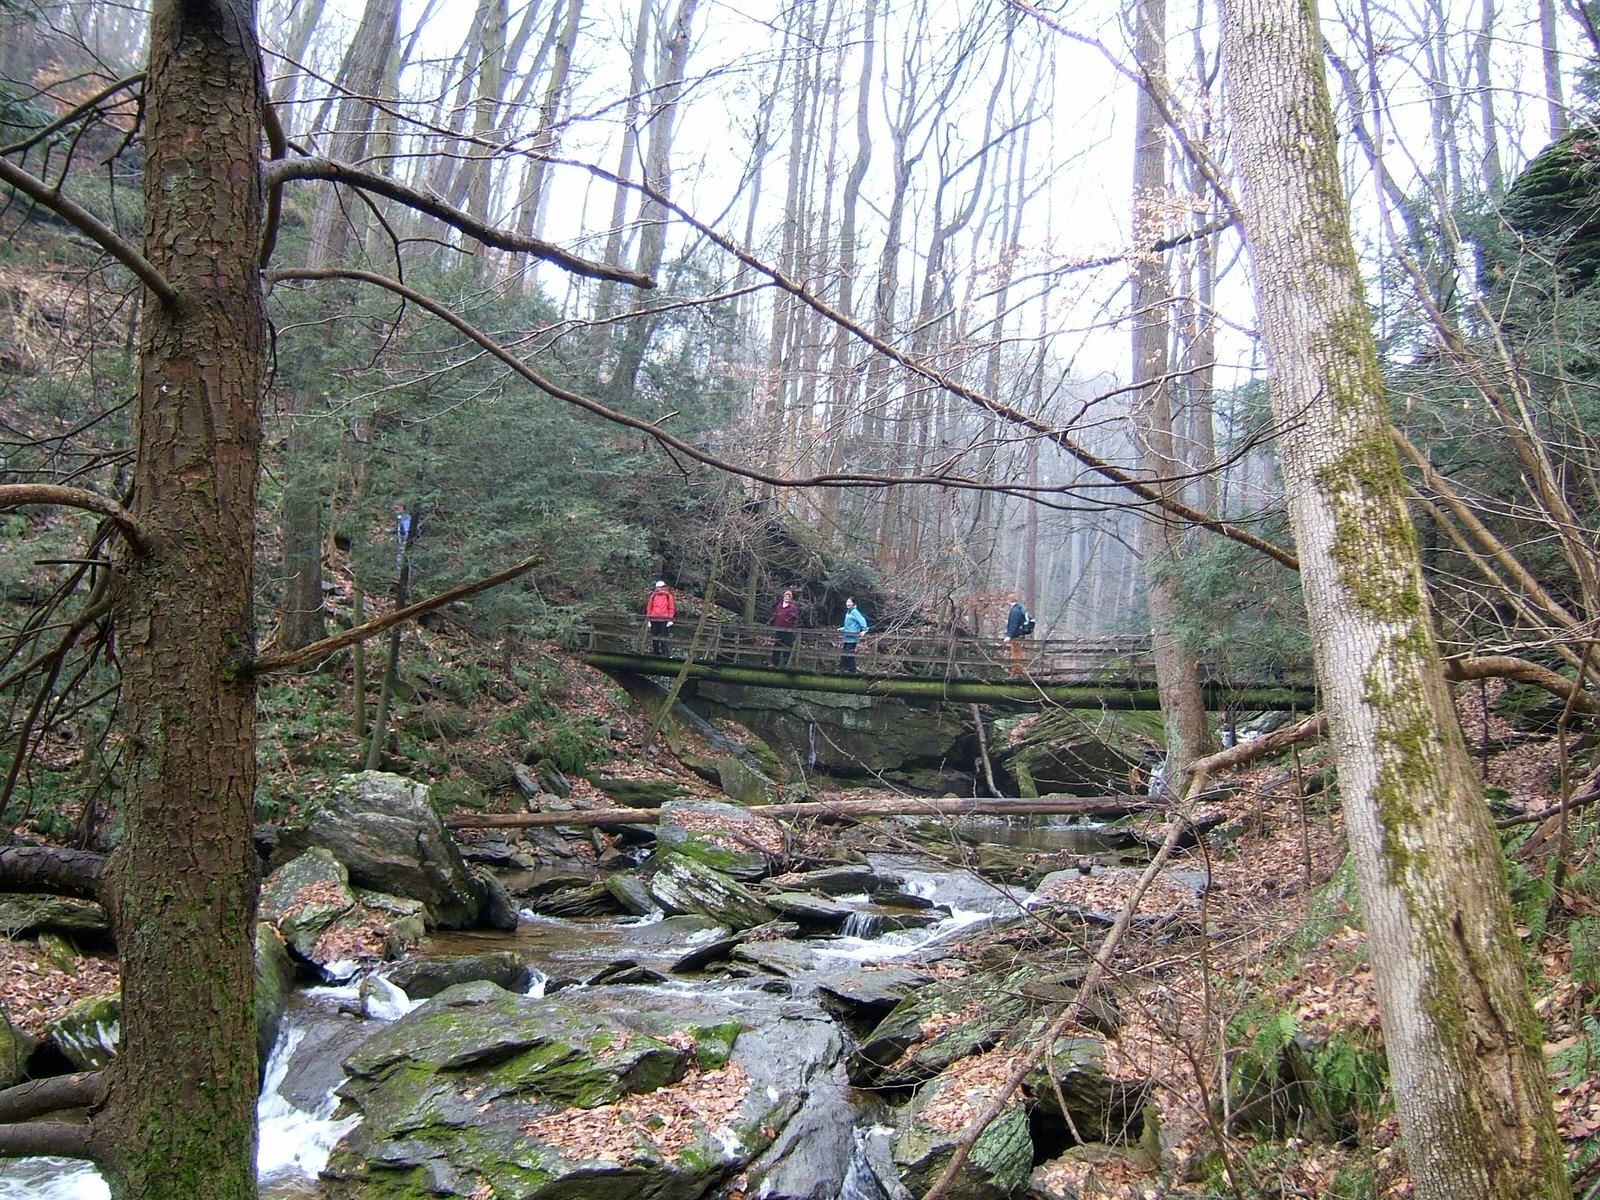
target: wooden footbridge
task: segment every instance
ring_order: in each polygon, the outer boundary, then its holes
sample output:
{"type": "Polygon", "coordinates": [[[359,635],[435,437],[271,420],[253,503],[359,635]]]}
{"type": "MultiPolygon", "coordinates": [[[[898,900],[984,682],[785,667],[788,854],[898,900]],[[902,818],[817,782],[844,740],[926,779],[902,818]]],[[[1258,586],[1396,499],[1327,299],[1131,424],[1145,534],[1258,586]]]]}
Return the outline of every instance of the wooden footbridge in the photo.
{"type": "MultiPolygon", "coordinates": [[[[623,617],[597,620],[581,631],[585,661],[605,669],[748,686],[1019,707],[1056,706],[1076,708],[1159,709],[1149,638],[1128,635],[1024,640],[1020,674],[1014,674],[1009,645],[1002,640],[912,632],[870,632],[855,649],[853,671],[835,629],[796,629],[793,646],[782,645],[771,626],[679,620],[670,631],[665,656],[657,653],[642,619],[623,617]]],[[[1202,664],[1202,687],[1213,710],[1310,710],[1316,703],[1309,673],[1289,673],[1277,678],[1241,680],[1202,664]]]]}

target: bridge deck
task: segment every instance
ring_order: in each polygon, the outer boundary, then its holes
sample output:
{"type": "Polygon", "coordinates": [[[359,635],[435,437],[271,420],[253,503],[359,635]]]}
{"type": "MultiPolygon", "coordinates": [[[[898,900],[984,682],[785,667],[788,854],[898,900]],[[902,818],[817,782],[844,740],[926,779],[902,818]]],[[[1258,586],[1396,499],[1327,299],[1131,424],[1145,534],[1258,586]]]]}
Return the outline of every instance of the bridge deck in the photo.
{"type": "MultiPolygon", "coordinates": [[[[597,665],[651,674],[676,674],[687,656],[692,677],[768,686],[907,696],[940,695],[983,702],[1036,704],[1048,700],[1072,704],[1109,702],[1118,707],[1155,707],[1155,671],[1148,638],[1132,635],[1023,640],[1022,676],[1012,675],[1008,645],[1002,640],[899,632],[869,633],[856,648],[856,672],[842,671],[840,634],[835,629],[797,629],[793,648],[782,646],[769,626],[709,621],[697,631],[692,619],[677,623],[670,631],[668,656],[655,656],[647,627],[640,618],[599,619],[583,631],[585,658],[597,665]]],[[[1312,689],[1305,680],[1224,680],[1207,671],[1202,685],[1217,704],[1237,702],[1250,707],[1308,707],[1312,689]]]]}

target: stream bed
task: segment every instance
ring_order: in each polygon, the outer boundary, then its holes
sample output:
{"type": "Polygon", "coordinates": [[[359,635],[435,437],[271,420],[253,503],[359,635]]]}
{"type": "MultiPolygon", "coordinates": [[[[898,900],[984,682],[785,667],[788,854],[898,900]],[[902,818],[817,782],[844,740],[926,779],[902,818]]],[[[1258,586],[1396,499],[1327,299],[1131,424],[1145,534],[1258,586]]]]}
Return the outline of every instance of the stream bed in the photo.
{"type": "MultiPolygon", "coordinates": [[[[419,1005],[379,974],[335,986],[306,987],[295,994],[265,1072],[259,1106],[258,1175],[262,1200],[316,1200],[326,1194],[319,1177],[334,1146],[361,1118],[335,1116],[344,1059],[375,1031],[419,1005]]],[[[418,957],[447,958],[509,950],[531,970],[530,996],[543,996],[546,988],[593,976],[597,969],[621,963],[647,975],[665,978],[673,963],[727,932],[691,918],[554,918],[525,911],[514,932],[461,931],[432,935],[418,957]]],[[[925,954],[970,927],[1026,908],[1028,893],[990,883],[972,872],[909,854],[885,852],[868,856],[874,872],[901,880],[901,890],[949,912],[933,925],[881,932],[866,895],[838,897],[861,910],[837,935],[807,939],[810,956],[789,969],[790,986],[803,991],[807,967],[884,964],[925,954]]],[[[0,1164],[0,1200],[109,1200],[109,1189],[93,1166],[68,1159],[19,1159],[0,1164]]],[[[979,820],[963,826],[963,842],[977,849],[984,843],[1060,855],[1103,856],[1110,848],[1095,826],[1035,819],[1021,822],[979,820]]],[[[760,987],[759,981],[675,975],[667,986],[681,990],[710,989],[734,997],[760,987]]],[[[884,1194],[868,1172],[853,1161],[837,1200],[875,1200],[884,1194]]],[[[871,1118],[866,1116],[857,1132],[858,1147],[871,1133],[871,1118]]]]}

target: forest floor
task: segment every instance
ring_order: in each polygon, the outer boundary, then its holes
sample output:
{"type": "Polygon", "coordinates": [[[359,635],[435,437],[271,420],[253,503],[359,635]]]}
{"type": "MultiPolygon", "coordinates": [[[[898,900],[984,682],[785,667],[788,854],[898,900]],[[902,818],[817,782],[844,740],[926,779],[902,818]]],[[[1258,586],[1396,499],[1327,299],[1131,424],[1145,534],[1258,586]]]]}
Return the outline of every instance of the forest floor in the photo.
{"type": "MultiPolygon", "coordinates": [[[[1094,1166],[1061,1164],[1050,1168],[1052,1194],[1090,1174],[1104,1197],[1185,1195],[1401,1198],[1411,1193],[1390,1107],[1368,1080],[1382,1079],[1381,1034],[1345,857],[1340,811],[1330,792],[1315,787],[1329,778],[1326,747],[1309,746],[1223,779],[1227,792],[1210,814],[1227,833],[1179,855],[1141,907],[1144,913],[1176,915],[1198,932],[1187,937],[1129,939],[1116,960],[1123,1027],[1109,1047],[1108,1066],[1115,1076],[1156,1079],[1164,1154],[1160,1174],[1136,1156],[1094,1166]],[[1319,1069],[1342,1091],[1334,1124],[1312,1136],[1291,1114],[1247,1124],[1229,1110],[1249,1097],[1230,1087],[1252,1055],[1273,1054],[1294,1035],[1313,1050],[1319,1069]],[[1203,1176],[1210,1180],[1191,1191],[1164,1191],[1203,1176]]],[[[1600,979],[1600,888],[1594,885],[1581,814],[1560,839],[1550,820],[1509,832],[1514,896],[1537,1010],[1544,1022],[1558,1118],[1581,1197],[1600,1171],[1600,1082],[1589,1069],[1600,1059],[1600,1026],[1589,1013],[1600,979]],[[1559,886],[1548,868],[1560,851],[1565,868],[1559,886]]],[[[71,1002],[115,988],[115,962],[103,955],[86,955],[73,964],[52,963],[33,942],[0,938],[0,1009],[13,1024],[35,1035],[71,1002]]],[[[1480,760],[1498,815],[1537,812],[1555,803],[1561,760],[1556,742],[1529,739],[1483,709],[1484,692],[1463,690],[1460,711],[1470,740],[1498,748],[1480,760]]],[[[619,704],[620,691],[579,664],[561,660],[565,716],[603,724],[617,752],[606,773],[663,774],[712,794],[662,746],[640,750],[650,714],[619,704]]],[[[1132,873],[1068,875],[1052,897],[1095,911],[1115,912],[1123,903],[1132,873]]],[[[801,846],[819,856],[868,843],[878,836],[866,822],[852,828],[814,825],[800,830],[801,846]]],[[[478,746],[455,739],[453,755],[503,755],[510,747],[498,734],[478,746]]],[[[1040,854],[1039,870],[1072,865],[1040,854]]],[[[580,783],[576,795],[601,802],[600,795],[580,783]]],[[[1150,817],[1147,835],[1160,838],[1160,817],[1150,817]]]]}

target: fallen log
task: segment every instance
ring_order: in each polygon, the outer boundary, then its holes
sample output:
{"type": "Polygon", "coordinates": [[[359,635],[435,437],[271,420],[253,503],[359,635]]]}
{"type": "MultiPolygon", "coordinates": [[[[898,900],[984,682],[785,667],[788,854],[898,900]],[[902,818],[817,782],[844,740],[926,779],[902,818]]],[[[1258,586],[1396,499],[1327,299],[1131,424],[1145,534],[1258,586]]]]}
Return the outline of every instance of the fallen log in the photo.
{"type": "MultiPolygon", "coordinates": [[[[1121,794],[1096,797],[1074,797],[939,799],[901,797],[882,799],[784,803],[748,807],[749,812],[775,818],[813,817],[843,819],[898,815],[958,816],[977,815],[1004,816],[1056,815],[1119,816],[1161,806],[1147,795],[1121,794]]],[[[479,814],[450,818],[445,824],[452,829],[606,825],[658,823],[659,809],[604,808],[600,809],[503,814],[479,814]]]]}

